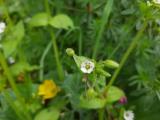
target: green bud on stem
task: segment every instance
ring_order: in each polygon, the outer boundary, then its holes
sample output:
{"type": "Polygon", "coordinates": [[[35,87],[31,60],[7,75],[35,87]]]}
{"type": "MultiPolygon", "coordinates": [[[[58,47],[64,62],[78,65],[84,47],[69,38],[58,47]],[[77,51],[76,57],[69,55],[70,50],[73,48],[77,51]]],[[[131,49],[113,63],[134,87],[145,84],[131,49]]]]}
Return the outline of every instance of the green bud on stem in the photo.
{"type": "Polygon", "coordinates": [[[100,69],[96,69],[97,73],[104,75],[106,77],[111,77],[111,74],[107,72],[102,69],[98,68],[100,69]]]}
{"type": "Polygon", "coordinates": [[[67,55],[72,57],[73,55],[74,57],[75,53],[73,49],[71,48],[67,48],[66,51],[67,55]]]}
{"type": "Polygon", "coordinates": [[[112,69],[117,68],[119,67],[119,64],[116,62],[112,60],[108,60],[110,59],[104,61],[104,65],[109,68],[114,68],[112,69]]]}

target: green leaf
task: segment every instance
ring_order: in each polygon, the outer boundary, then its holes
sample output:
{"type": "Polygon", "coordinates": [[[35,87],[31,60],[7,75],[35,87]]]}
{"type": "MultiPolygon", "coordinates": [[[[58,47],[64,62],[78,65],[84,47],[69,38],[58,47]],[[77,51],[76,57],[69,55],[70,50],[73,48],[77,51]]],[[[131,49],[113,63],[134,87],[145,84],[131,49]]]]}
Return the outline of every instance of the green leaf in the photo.
{"type": "Polygon", "coordinates": [[[82,78],[81,74],[77,74],[78,73],[74,74],[70,74],[66,75],[64,82],[62,86],[62,89],[66,92],[64,93],[68,93],[69,94],[69,98],[70,102],[75,109],[79,107],[79,105],[78,107],[80,97],[79,97],[84,89],[85,89],[82,82],[82,78]],[[80,86],[82,87],[79,87],[80,86]]]}
{"type": "Polygon", "coordinates": [[[32,17],[30,21],[29,20],[29,24],[32,28],[33,27],[47,26],[48,25],[49,15],[48,14],[44,12],[45,13],[39,13],[32,17]]]}
{"type": "Polygon", "coordinates": [[[25,33],[24,26],[24,25],[22,21],[21,21],[19,22],[18,23],[18,24],[12,28],[11,34],[6,37],[4,42],[3,43],[3,48],[5,56],[5,57],[9,57],[17,48],[24,36],[24,31],[25,33]]]}
{"type": "Polygon", "coordinates": [[[136,11],[134,7],[132,5],[132,7],[122,11],[121,14],[124,15],[131,15],[136,11]]]}
{"type": "Polygon", "coordinates": [[[105,105],[105,99],[96,98],[88,99],[86,97],[86,100],[83,96],[80,100],[80,104],[78,105],[82,108],[89,109],[96,109],[103,108],[105,105]]]}
{"type": "Polygon", "coordinates": [[[87,60],[89,60],[89,58],[83,56],[79,56],[75,55],[73,57],[78,67],[80,68],[82,63],[83,62],[87,60]]]}
{"type": "Polygon", "coordinates": [[[112,86],[111,86],[108,91],[107,95],[106,100],[107,103],[111,103],[116,101],[120,99],[121,97],[125,96],[124,92],[120,89],[118,87],[112,86]]]}
{"type": "Polygon", "coordinates": [[[12,74],[16,76],[17,75],[19,75],[22,71],[22,73],[27,71],[28,72],[39,69],[39,67],[35,65],[32,65],[34,66],[27,64],[29,63],[24,62],[20,62],[16,64],[15,64],[10,67],[12,74]]]}
{"type": "Polygon", "coordinates": [[[50,25],[56,28],[62,29],[66,29],[66,30],[70,28],[73,28],[74,27],[73,22],[71,19],[71,17],[70,19],[67,15],[61,14],[58,15],[50,19],[49,22],[50,25]]]}
{"type": "Polygon", "coordinates": [[[56,109],[52,109],[54,108],[50,109],[45,109],[39,112],[36,116],[34,120],[57,120],[59,117],[60,111],[56,109]]]}

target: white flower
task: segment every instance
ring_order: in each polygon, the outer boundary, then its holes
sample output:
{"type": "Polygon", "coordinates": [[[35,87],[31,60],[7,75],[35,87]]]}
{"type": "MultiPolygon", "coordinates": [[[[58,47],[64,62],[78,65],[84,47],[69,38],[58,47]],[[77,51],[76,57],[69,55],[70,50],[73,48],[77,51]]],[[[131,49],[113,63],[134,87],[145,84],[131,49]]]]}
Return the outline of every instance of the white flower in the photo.
{"type": "Polygon", "coordinates": [[[153,0],[154,3],[159,4],[160,4],[160,0],[153,0]]]}
{"type": "Polygon", "coordinates": [[[84,60],[86,61],[82,62],[81,67],[81,71],[84,73],[88,73],[88,74],[92,72],[93,71],[95,66],[94,63],[88,60],[84,60]]]}
{"type": "Polygon", "coordinates": [[[10,64],[14,64],[15,63],[15,59],[13,57],[9,57],[8,60],[8,61],[10,64]]]}
{"type": "Polygon", "coordinates": [[[129,110],[128,111],[124,111],[124,120],[134,120],[134,115],[133,111],[129,110]]]}
{"type": "Polygon", "coordinates": [[[6,27],[5,23],[4,22],[0,22],[0,33],[3,33],[6,27]]]}

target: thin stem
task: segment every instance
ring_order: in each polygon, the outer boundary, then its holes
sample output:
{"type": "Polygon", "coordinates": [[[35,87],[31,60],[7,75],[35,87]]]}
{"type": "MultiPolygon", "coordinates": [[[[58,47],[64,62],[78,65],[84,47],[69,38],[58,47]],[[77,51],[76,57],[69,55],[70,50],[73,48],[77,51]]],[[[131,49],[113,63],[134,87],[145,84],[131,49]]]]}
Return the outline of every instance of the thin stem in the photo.
{"type": "Polygon", "coordinates": [[[57,67],[59,79],[62,80],[64,79],[64,74],[62,65],[59,58],[59,54],[56,40],[55,36],[53,32],[49,33],[51,34],[53,46],[55,57],[57,67]]]}
{"type": "Polygon", "coordinates": [[[132,42],[126,52],[122,58],[121,62],[120,63],[119,67],[114,73],[109,83],[105,89],[105,91],[109,89],[112,84],[113,84],[121,70],[128,58],[131,53],[135,47],[138,41],[142,35],[147,25],[147,22],[145,22],[141,30],[140,30],[132,41],[132,42]]]}
{"type": "MultiPolygon", "coordinates": [[[[46,47],[44,51],[40,60],[40,66],[39,79],[41,82],[44,78],[43,76],[44,70],[44,61],[49,51],[52,47],[52,41],[50,41],[46,47]]],[[[59,31],[56,35],[56,39],[58,37],[61,31],[59,31]]]]}
{"type": "Polygon", "coordinates": [[[100,44],[100,40],[102,39],[103,33],[105,29],[105,26],[108,21],[109,16],[111,12],[113,3],[113,0],[108,0],[108,1],[104,9],[103,16],[101,22],[100,29],[97,36],[94,48],[92,58],[96,58],[97,56],[98,49],[100,44]]]}
{"type": "Polygon", "coordinates": [[[79,31],[79,41],[78,45],[79,49],[79,55],[83,54],[82,53],[82,32],[80,28],[79,31]]]}
{"type": "Polygon", "coordinates": [[[24,109],[24,113],[26,116],[28,120],[31,120],[30,114],[29,114],[23,99],[20,94],[17,87],[15,82],[13,81],[15,81],[12,76],[10,72],[9,68],[5,60],[5,58],[1,50],[0,52],[0,63],[4,71],[4,73],[6,76],[14,92],[17,97],[18,100],[22,107],[23,105],[24,109]]]}
{"type": "MultiPolygon", "coordinates": [[[[53,46],[55,56],[57,69],[58,71],[58,76],[60,80],[63,80],[64,78],[63,70],[62,65],[59,58],[59,54],[57,44],[55,36],[52,30],[53,29],[49,29],[51,35],[53,46]]],[[[44,2],[46,11],[50,17],[51,15],[50,7],[48,1],[49,0],[44,0],[45,4],[44,2]]]]}
{"type": "Polygon", "coordinates": [[[51,43],[50,41],[44,51],[40,60],[40,68],[39,79],[41,82],[44,78],[43,76],[44,70],[44,61],[49,51],[52,46],[52,40],[51,43]]]}
{"type": "Polygon", "coordinates": [[[44,3],[46,11],[48,15],[51,15],[50,8],[48,1],[49,0],[44,0],[44,3]]]}

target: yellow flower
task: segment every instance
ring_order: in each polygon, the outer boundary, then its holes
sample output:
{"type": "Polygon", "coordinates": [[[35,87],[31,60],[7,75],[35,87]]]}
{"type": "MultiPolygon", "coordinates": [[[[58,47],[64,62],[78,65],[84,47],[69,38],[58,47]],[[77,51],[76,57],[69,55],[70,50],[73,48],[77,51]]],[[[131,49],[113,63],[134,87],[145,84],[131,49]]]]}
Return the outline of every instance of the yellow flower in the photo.
{"type": "Polygon", "coordinates": [[[53,80],[45,80],[39,87],[38,91],[38,95],[39,95],[43,97],[43,100],[49,99],[55,97],[60,90],[60,88],[55,84],[53,80]]]}

